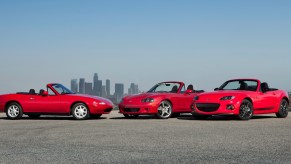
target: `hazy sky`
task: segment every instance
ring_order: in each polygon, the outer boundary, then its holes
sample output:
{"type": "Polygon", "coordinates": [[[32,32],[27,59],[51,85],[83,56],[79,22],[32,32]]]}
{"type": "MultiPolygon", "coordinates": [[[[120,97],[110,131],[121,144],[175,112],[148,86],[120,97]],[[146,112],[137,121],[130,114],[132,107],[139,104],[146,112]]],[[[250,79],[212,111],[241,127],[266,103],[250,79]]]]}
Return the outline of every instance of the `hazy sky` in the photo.
{"type": "Polygon", "coordinates": [[[45,1],[16,0],[0,1],[0,69],[1,81],[0,94],[27,90],[31,88],[39,89],[50,82],[58,82],[70,86],[70,79],[83,77],[91,82],[96,71],[101,79],[111,79],[111,83],[125,83],[125,93],[131,81],[139,84],[140,90],[147,90],[157,82],[171,80],[176,80],[194,84],[195,88],[200,89],[211,90],[230,78],[249,77],[258,78],[268,82],[271,86],[287,90],[291,90],[291,1],[285,0],[202,0],[198,1],[192,0],[146,0],[142,1],[134,0],[49,0],[45,1]]]}

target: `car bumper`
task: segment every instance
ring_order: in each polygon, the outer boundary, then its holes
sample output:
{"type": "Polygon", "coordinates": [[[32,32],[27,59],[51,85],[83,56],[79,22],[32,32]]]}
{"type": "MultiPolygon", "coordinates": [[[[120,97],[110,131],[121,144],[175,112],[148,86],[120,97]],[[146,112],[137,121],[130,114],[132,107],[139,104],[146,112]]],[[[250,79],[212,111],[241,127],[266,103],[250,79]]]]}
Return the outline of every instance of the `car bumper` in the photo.
{"type": "Polygon", "coordinates": [[[231,114],[235,115],[239,114],[240,102],[228,101],[210,102],[205,102],[196,101],[191,105],[192,113],[192,114],[205,115],[212,115],[227,114],[231,114]]]}
{"type": "Polygon", "coordinates": [[[97,107],[93,106],[89,107],[90,109],[90,113],[93,114],[109,114],[113,109],[113,105],[105,104],[107,105],[100,105],[97,107]]]}
{"type": "Polygon", "coordinates": [[[135,104],[120,104],[119,107],[119,112],[123,114],[140,114],[138,115],[146,114],[144,115],[149,114],[156,114],[158,111],[158,105],[150,103],[148,104],[141,105],[135,104]]]}

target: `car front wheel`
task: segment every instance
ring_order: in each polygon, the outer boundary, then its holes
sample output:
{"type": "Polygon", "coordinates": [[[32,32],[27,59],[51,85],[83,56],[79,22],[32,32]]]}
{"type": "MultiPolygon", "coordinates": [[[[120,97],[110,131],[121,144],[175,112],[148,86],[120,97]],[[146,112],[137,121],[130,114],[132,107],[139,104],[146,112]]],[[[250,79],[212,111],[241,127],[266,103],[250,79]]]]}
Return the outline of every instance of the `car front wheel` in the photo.
{"type": "Polygon", "coordinates": [[[78,103],[74,105],[72,109],[72,114],[75,119],[79,120],[83,120],[88,118],[89,116],[89,110],[85,104],[81,103],[78,103]]]}
{"type": "Polygon", "coordinates": [[[249,120],[253,115],[253,107],[252,103],[248,100],[243,100],[240,106],[238,118],[241,120],[249,120]]]}
{"type": "Polygon", "coordinates": [[[279,118],[286,118],[288,115],[288,109],[289,105],[287,100],[283,99],[281,102],[278,113],[276,113],[276,116],[279,118]]]}
{"type": "Polygon", "coordinates": [[[170,118],[173,112],[172,111],[172,106],[170,102],[168,101],[162,101],[159,106],[158,109],[157,117],[161,119],[166,119],[170,118]]]}
{"type": "Polygon", "coordinates": [[[10,103],[7,107],[6,110],[6,114],[9,119],[20,119],[22,117],[23,113],[22,107],[17,103],[13,102],[14,103],[10,103]]]}

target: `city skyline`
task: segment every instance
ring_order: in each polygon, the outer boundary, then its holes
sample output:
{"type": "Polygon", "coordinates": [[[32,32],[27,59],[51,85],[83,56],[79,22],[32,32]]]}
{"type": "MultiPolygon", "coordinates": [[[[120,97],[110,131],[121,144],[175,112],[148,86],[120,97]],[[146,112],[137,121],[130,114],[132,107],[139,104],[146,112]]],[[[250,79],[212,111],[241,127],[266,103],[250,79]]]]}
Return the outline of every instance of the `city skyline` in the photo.
{"type": "Polygon", "coordinates": [[[114,86],[114,92],[112,95],[110,91],[111,89],[111,84],[110,79],[106,79],[105,81],[105,85],[102,85],[103,81],[102,79],[99,79],[98,73],[94,73],[93,80],[93,82],[88,81],[87,82],[85,78],[81,78],[77,78],[71,79],[71,85],[70,87],[73,92],[83,94],[93,95],[102,97],[107,98],[111,100],[116,103],[120,102],[122,98],[126,95],[129,95],[138,94],[141,92],[138,87],[138,84],[131,82],[127,93],[125,93],[125,88],[123,83],[115,83],[114,86]],[[78,80],[78,79],[79,79],[79,83],[78,80]]]}
{"type": "Polygon", "coordinates": [[[185,82],[186,85],[193,84],[195,88],[211,91],[227,80],[235,78],[256,78],[268,83],[272,87],[291,91],[291,82],[289,66],[291,59],[291,25],[290,21],[291,9],[291,1],[266,1],[262,0],[248,1],[233,1],[229,0],[211,1],[133,1],[129,0],[119,1],[42,1],[31,0],[21,1],[0,1],[0,20],[0,52],[1,60],[0,69],[1,81],[0,94],[20,92],[31,88],[43,89],[47,83],[61,83],[69,87],[71,77],[81,77],[93,83],[92,78],[93,71],[97,71],[105,79],[111,79],[111,89],[115,83],[122,83],[128,87],[132,81],[138,84],[141,91],[146,91],[159,82],[172,80],[185,82]]]}

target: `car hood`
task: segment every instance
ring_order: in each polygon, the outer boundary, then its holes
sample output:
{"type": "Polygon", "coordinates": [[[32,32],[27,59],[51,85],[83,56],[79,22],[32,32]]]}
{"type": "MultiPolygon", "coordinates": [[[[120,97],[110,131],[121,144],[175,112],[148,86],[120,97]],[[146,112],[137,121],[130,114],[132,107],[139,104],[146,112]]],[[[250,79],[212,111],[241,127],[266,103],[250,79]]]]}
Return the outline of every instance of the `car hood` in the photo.
{"type": "Polygon", "coordinates": [[[174,93],[141,93],[143,94],[131,95],[124,97],[124,101],[130,100],[133,101],[141,101],[141,100],[149,97],[153,98],[157,97],[166,96],[172,94],[176,94],[174,93]]]}
{"type": "Polygon", "coordinates": [[[219,90],[221,91],[208,92],[202,93],[197,96],[199,96],[199,100],[204,101],[213,101],[211,100],[215,101],[219,100],[223,97],[228,96],[238,96],[249,95],[249,94],[254,92],[252,91],[248,91],[238,90],[240,91],[232,90],[219,90]]]}

